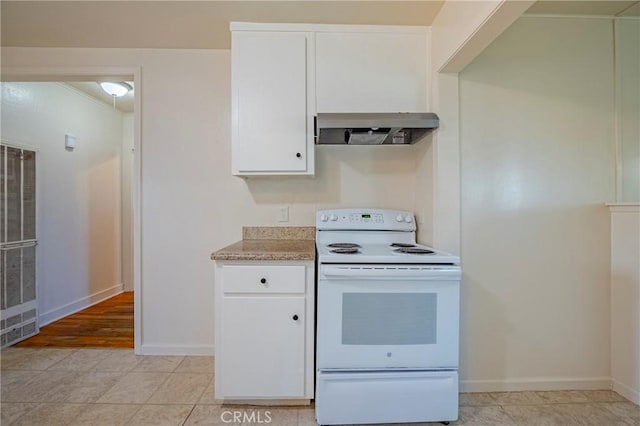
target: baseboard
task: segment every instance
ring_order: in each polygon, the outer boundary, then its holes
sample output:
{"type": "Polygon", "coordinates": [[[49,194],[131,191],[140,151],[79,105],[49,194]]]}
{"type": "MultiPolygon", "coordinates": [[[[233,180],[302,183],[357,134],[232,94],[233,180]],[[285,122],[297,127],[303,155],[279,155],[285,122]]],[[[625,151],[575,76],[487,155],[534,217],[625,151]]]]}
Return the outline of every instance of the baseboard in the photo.
{"type": "Polygon", "coordinates": [[[139,351],[135,351],[137,355],[160,355],[195,356],[199,355],[204,356],[214,356],[214,345],[162,345],[144,344],[144,342],[141,346],[139,351]]]}
{"type": "Polygon", "coordinates": [[[614,379],[612,379],[613,386],[613,390],[631,401],[640,406],[640,392],[614,379]]]}
{"type": "Polygon", "coordinates": [[[218,401],[222,404],[245,405],[262,406],[311,406],[311,399],[243,399],[239,400],[229,399],[222,399],[218,401]]]}
{"type": "Polygon", "coordinates": [[[123,284],[121,283],[106,289],[100,291],[88,296],[62,306],[40,314],[38,318],[39,323],[39,327],[44,326],[64,317],[72,314],[96,304],[123,292],[123,284]]]}
{"type": "Polygon", "coordinates": [[[589,390],[612,389],[611,378],[607,377],[595,377],[581,378],[544,377],[540,378],[528,378],[516,379],[494,380],[460,380],[460,392],[490,392],[513,391],[542,391],[565,390],[589,390]]]}

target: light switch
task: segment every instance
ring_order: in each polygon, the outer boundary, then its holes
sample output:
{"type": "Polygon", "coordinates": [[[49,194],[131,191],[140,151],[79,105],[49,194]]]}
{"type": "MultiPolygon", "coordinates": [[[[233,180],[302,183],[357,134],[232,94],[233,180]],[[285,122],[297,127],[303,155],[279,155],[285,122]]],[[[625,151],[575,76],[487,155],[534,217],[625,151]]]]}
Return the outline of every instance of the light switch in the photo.
{"type": "Polygon", "coordinates": [[[76,145],[76,136],[75,136],[71,134],[65,134],[65,149],[66,149],[71,151],[75,149],[76,145]]]}

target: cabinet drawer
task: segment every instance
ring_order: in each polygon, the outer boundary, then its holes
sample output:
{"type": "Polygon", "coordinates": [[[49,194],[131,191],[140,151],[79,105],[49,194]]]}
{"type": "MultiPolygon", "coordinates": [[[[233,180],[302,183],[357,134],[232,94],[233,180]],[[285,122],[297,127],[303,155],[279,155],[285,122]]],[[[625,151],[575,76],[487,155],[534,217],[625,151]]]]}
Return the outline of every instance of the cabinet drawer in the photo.
{"type": "Polygon", "coordinates": [[[250,266],[244,265],[228,265],[223,268],[224,285],[223,289],[225,293],[305,293],[305,265],[273,265],[275,266],[263,265],[250,266]]]}
{"type": "Polygon", "coordinates": [[[325,425],[363,423],[399,423],[453,421],[458,418],[458,371],[398,371],[376,372],[334,372],[320,371],[317,377],[316,412],[318,423],[325,425]]]}

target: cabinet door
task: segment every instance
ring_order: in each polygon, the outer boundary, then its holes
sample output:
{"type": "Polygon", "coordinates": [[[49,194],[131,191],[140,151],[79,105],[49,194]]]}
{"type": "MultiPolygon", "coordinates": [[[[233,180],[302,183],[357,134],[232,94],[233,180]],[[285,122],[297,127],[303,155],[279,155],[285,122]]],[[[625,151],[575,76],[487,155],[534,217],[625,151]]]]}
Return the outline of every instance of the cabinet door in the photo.
{"type": "Polygon", "coordinates": [[[414,32],[345,32],[317,33],[316,38],[316,88],[317,112],[427,112],[427,83],[428,79],[427,46],[427,30],[414,32]]]}
{"type": "Polygon", "coordinates": [[[221,332],[221,340],[216,342],[218,346],[217,356],[223,357],[218,365],[225,366],[221,371],[216,371],[216,393],[225,398],[288,398],[303,397],[305,393],[305,297],[223,297],[223,328],[221,332]]]}
{"type": "Polygon", "coordinates": [[[309,35],[305,33],[256,32],[233,32],[232,47],[233,174],[269,174],[274,171],[286,174],[302,174],[314,171],[308,169],[312,159],[313,136],[312,115],[308,110],[308,99],[307,86],[309,35]]]}

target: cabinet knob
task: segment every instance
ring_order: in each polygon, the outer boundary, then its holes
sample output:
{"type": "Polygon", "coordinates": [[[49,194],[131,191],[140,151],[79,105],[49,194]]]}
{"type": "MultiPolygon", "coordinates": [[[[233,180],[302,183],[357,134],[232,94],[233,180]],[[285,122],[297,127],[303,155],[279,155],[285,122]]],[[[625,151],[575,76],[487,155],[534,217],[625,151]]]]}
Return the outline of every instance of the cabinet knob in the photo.
{"type": "Polygon", "coordinates": [[[260,281],[260,283],[265,284],[266,284],[267,281],[266,278],[261,278],[260,281]]]}
{"type": "Polygon", "coordinates": [[[302,156],[302,155],[299,151],[297,154],[296,152],[296,157],[299,158],[303,157],[302,156]]]}
{"type": "Polygon", "coordinates": [[[295,321],[297,321],[299,318],[297,314],[296,314],[292,316],[292,319],[295,321]]]}

